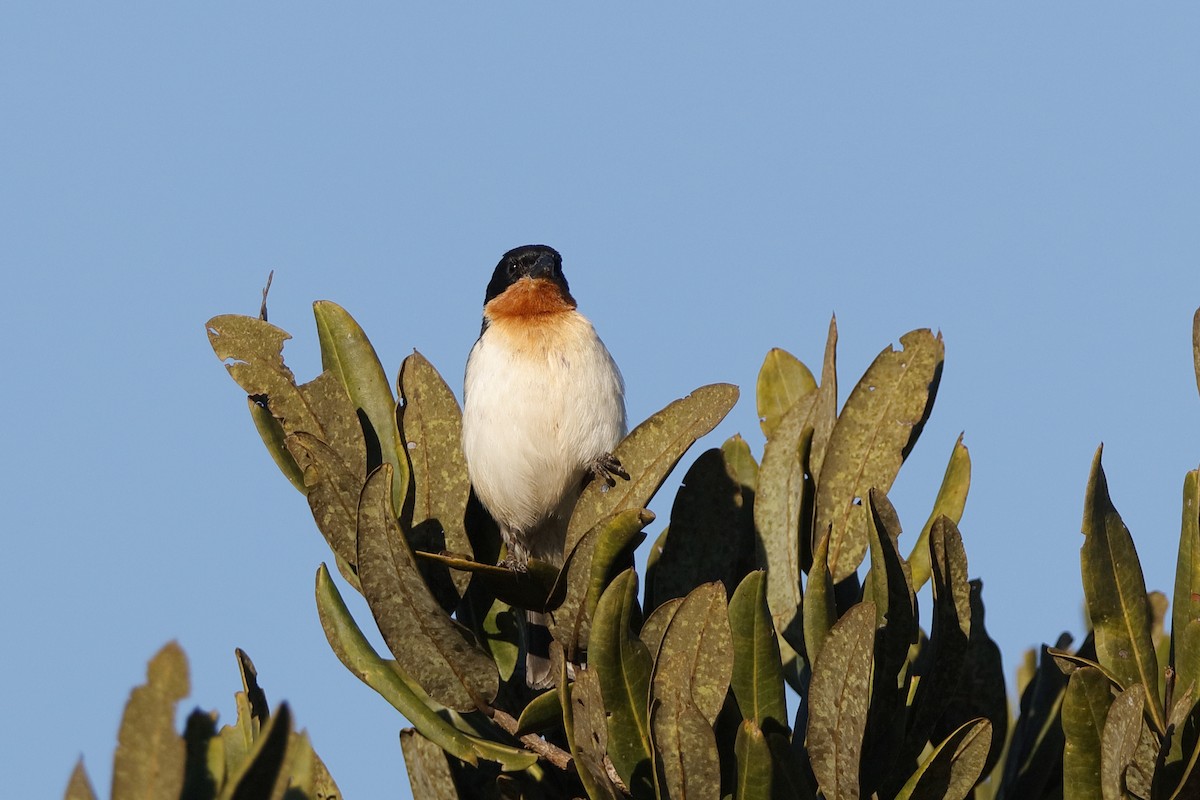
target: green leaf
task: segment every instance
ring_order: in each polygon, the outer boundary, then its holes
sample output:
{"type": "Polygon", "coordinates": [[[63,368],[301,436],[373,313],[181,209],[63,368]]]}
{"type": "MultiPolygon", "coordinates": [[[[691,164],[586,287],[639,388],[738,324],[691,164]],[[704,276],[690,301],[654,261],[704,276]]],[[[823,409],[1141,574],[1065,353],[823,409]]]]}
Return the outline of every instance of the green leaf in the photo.
{"type": "MultiPolygon", "coordinates": [[[[400,434],[411,468],[412,490],[405,504],[410,541],[414,549],[435,552],[445,550],[470,558],[473,552],[464,524],[470,487],[462,445],[461,411],[452,391],[431,364],[415,350],[401,365],[397,391],[403,401],[399,411],[400,434]]],[[[450,573],[457,595],[461,597],[471,577],[462,573],[450,573]]],[[[424,570],[428,581],[432,577],[424,570]]]]}
{"type": "Polygon", "coordinates": [[[224,787],[220,795],[221,800],[259,800],[281,798],[286,778],[281,781],[291,730],[291,714],[287,704],[283,703],[269,719],[257,738],[247,759],[224,787]]]}
{"type": "Polygon", "coordinates": [[[618,775],[635,796],[653,796],[652,759],[648,712],[649,691],[653,659],[647,647],[631,630],[631,621],[641,615],[637,605],[637,574],[632,568],[620,574],[602,594],[592,626],[588,654],[590,671],[595,671],[608,715],[608,755],[618,775]]]}
{"type": "Polygon", "coordinates": [[[1094,668],[1082,668],[1071,674],[1062,707],[1062,725],[1066,740],[1063,761],[1063,780],[1064,800],[1094,800],[1101,795],[1101,736],[1112,699],[1111,689],[1108,679],[1094,668]]]}
{"type": "Polygon", "coordinates": [[[568,527],[565,551],[569,553],[587,532],[617,511],[645,507],[683,454],[697,439],[711,431],[725,416],[738,398],[738,387],[727,384],[713,384],[696,389],[691,395],[675,401],[634,429],[617,447],[614,453],[631,477],[627,482],[619,480],[611,489],[602,481],[592,481],[584,489],[574,511],[568,527]]]}
{"type": "Polygon", "coordinates": [[[1200,637],[1184,635],[1189,627],[1200,618],[1200,469],[1188,472],[1184,482],[1181,534],[1179,542],[1172,608],[1172,629],[1174,652],[1173,666],[1176,672],[1176,686],[1184,688],[1192,686],[1200,692],[1200,637]]]}
{"type": "Polygon", "coordinates": [[[97,800],[95,792],[85,769],[82,757],[81,756],[73,770],[63,800],[97,800]]]}
{"type": "Polygon", "coordinates": [[[817,482],[815,535],[832,537],[829,552],[830,569],[836,584],[856,571],[867,549],[866,494],[872,487],[887,492],[932,409],[944,358],[944,347],[940,335],[934,336],[927,328],[906,333],[901,339],[902,350],[896,351],[890,346],[878,356],[851,393],[832,432],[817,482]]]}
{"type": "Polygon", "coordinates": [[[945,516],[957,525],[961,520],[968,494],[971,474],[971,463],[968,449],[963,443],[963,435],[960,434],[953,449],[931,513],[911,551],[908,560],[911,571],[914,591],[919,591],[930,576],[929,550],[928,539],[932,526],[939,516],[945,516]]]}
{"type": "Polygon", "coordinates": [[[351,400],[338,378],[328,371],[302,386],[297,386],[293,373],[285,364],[282,355],[283,342],[292,337],[286,332],[260,319],[236,315],[222,315],[211,319],[206,325],[211,346],[218,357],[225,362],[230,375],[252,399],[264,405],[279,422],[285,434],[306,432],[331,445],[352,469],[365,471],[367,460],[363,433],[351,400]]]}
{"type": "Polygon", "coordinates": [[[326,567],[322,565],[316,573],[316,598],[321,623],[333,651],[348,670],[381,695],[423,734],[452,755],[472,765],[477,763],[475,752],[468,738],[439,715],[436,707],[422,689],[404,675],[399,666],[388,662],[378,656],[352,618],[326,567]]]}
{"type": "Polygon", "coordinates": [[[828,555],[829,537],[821,537],[816,546],[813,559],[803,597],[803,624],[805,651],[810,662],[814,661],[818,657],[830,630],[837,619],[836,601],[832,579],[828,569],[828,555]]]}
{"type": "Polygon", "coordinates": [[[894,800],[962,800],[969,795],[976,782],[980,779],[991,744],[992,731],[990,722],[984,719],[973,719],[963,724],[933,750],[896,796],[894,800]]]}
{"type": "Polygon", "coordinates": [[[358,323],[341,307],[330,301],[317,301],[312,305],[319,338],[323,369],[332,373],[339,379],[357,412],[368,442],[367,473],[382,463],[390,465],[396,477],[393,489],[394,512],[399,513],[403,507],[405,491],[408,485],[408,466],[406,460],[401,458],[402,446],[396,419],[396,402],[376,352],[358,323]]]}
{"type": "Polygon", "coordinates": [[[529,702],[522,711],[517,722],[517,735],[521,736],[530,733],[538,733],[562,725],[563,715],[560,689],[556,687],[539,695],[529,702]]]}
{"type": "Polygon", "coordinates": [[[679,708],[685,705],[695,705],[711,728],[724,702],[733,670],[732,638],[723,584],[715,582],[696,587],[682,602],[666,629],[655,661],[651,684],[652,696],[661,701],[674,703],[676,713],[685,713],[679,708]]]}
{"type": "Polygon", "coordinates": [[[772,785],[773,769],[771,752],[761,729],[750,719],[744,719],[738,728],[734,749],[737,766],[737,777],[734,795],[734,800],[770,800],[772,796],[772,785]]]}
{"type": "Polygon", "coordinates": [[[412,796],[429,800],[458,800],[459,795],[445,752],[436,744],[412,728],[405,728],[399,733],[404,762],[409,778],[412,796]]]}
{"type": "Polygon", "coordinates": [[[774,348],[767,353],[758,375],[756,389],[756,401],[759,420],[764,436],[770,439],[782,418],[801,398],[817,390],[817,383],[810,370],[795,356],[780,348],[774,348]]]}
{"type": "Polygon", "coordinates": [[[414,557],[392,511],[392,469],[385,464],[367,479],[359,504],[358,567],[364,595],[385,641],[405,672],[414,676],[426,692],[438,702],[461,712],[487,706],[497,694],[499,682],[496,665],[476,643],[471,633],[444,613],[417,570],[414,557]]]}
{"type": "Polygon", "coordinates": [[[835,314],[830,320],[826,344],[823,357],[821,380],[817,393],[813,415],[813,425],[814,429],[809,469],[814,477],[820,476],[829,441],[837,421],[838,409],[838,386],[836,370],[836,352],[838,337],[835,314]]]}
{"type": "Polygon", "coordinates": [[[809,395],[797,403],[782,419],[773,438],[766,443],[754,505],[754,519],[761,541],[763,565],[767,570],[767,594],[776,631],[797,651],[803,650],[802,585],[804,540],[809,536],[805,520],[812,519],[812,480],[806,477],[813,433],[812,423],[813,395],[809,395]]]}
{"type": "Polygon", "coordinates": [[[702,583],[720,579],[731,593],[747,572],[755,566],[757,541],[753,517],[754,483],[744,484],[734,471],[747,462],[753,464],[748,445],[738,436],[725,443],[721,449],[711,449],[703,453],[687,471],[672,507],[670,522],[654,572],[654,603],[686,595],[691,588],[702,583]]]}
{"type": "Polygon", "coordinates": [[[659,796],[679,800],[715,800],[720,797],[720,762],[713,728],[702,712],[684,697],[680,696],[663,701],[656,701],[651,712],[651,725],[658,758],[656,762],[661,787],[667,790],[659,796]]]}
{"type": "Polygon", "coordinates": [[[347,580],[361,593],[361,585],[357,575],[357,543],[358,505],[364,479],[349,468],[334,449],[311,433],[299,432],[287,437],[288,446],[303,471],[309,506],[318,528],[341,565],[347,565],[342,571],[347,580]]]}
{"type": "Polygon", "coordinates": [[[859,768],[868,709],[872,654],[876,623],[876,610],[873,602],[865,601],[851,607],[832,628],[819,657],[815,660],[810,686],[808,726],[806,736],[807,747],[820,792],[828,800],[856,800],[859,796],[859,768]]]}
{"type": "Polygon", "coordinates": [[[1146,692],[1142,684],[1134,684],[1127,690],[1118,694],[1110,706],[1101,736],[1101,787],[1103,800],[1124,800],[1125,771],[1133,762],[1141,732],[1146,692]]]}
{"type": "Polygon", "coordinates": [[[621,800],[621,793],[609,778],[604,765],[604,759],[607,748],[607,728],[605,718],[605,710],[598,678],[591,669],[577,670],[575,682],[568,683],[566,675],[566,659],[562,658],[563,672],[558,683],[561,690],[565,686],[567,702],[563,703],[563,718],[565,729],[569,732],[568,741],[578,774],[590,800],[621,800]]]}
{"type": "Polygon", "coordinates": [[[162,648],[148,664],[146,683],[133,690],[126,705],[118,736],[118,745],[114,759],[111,797],[115,800],[174,798],[179,796],[183,787],[186,761],[185,743],[174,730],[176,704],[190,692],[186,657],[177,643],[171,642],[162,648]]]}
{"type": "Polygon", "coordinates": [[[645,538],[641,530],[654,519],[653,513],[643,509],[629,509],[617,513],[599,523],[579,540],[568,556],[551,596],[563,596],[563,601],[557,606],[550,628],[555,639],[564,645],[568,658],[575,659],[579,652],[587,649],[591,623],[601,595],[615,566],[625,564],[638,544],[645,538]]]}
{"type": "Polygon", "coordinates": [[[734,655],[731,686],[743,718],[754,722],[756,729],[773,726],[780,730],[786,730],[788,720],[780,652],[767,601],[765,572],[758,571],[748,574],[734,593],[729,604],[729,615],[734,655]]]}
{"type": "Polygon", "coordinates": [[[1082,529],[1085,537],[1081,552],[1083,584],[1089,618],[1094,629],[1098,661],[1112,672],[1127,690],[1137,683],[1147,688],[1147,709],[1159,733],[1165,733],[1164,711],[1156,690],[1158,685],[1158,664],[1151,637],[1151,615],[1142,570],[1131,536],[1112,503],[1101,462],[1102,446],[1096,452],[1088,485],[1082,529]]]}
{"type": "Polygon", "coordinates": [[[675,598],[665,602],[653,611],[643,624],[639,637],[646,645],[651,656],[656,660],[667,628],[683,602],[683,598],[675,598]]]}
{"type": "Polygon", "coordinates": [[[270,412],[267,408],[253,397],[247,397],[247,404],[255,427],[273,460],[291,484],[302,493],[306,493],[302,470],[285,445],[286,433],[281,423],[270,412]]]}
{"type": "Polygon", "coordinates": [[[505,681],[509,680],[515,671],[519,659],[520,645],[520,612],[501,600],[497,600],[492,603],[484,618],[481,633],[481,643],[495,663],[501,679],[505,681]]]}
{"type": "Polygon", "coordinates": [[[284,768],[286,790],[281,800],[334,800],[342,796],[340,791],[322,760],[314,751],[307,732],[301,731],[292,734],[288,743],[287,756],[284,768]]]}

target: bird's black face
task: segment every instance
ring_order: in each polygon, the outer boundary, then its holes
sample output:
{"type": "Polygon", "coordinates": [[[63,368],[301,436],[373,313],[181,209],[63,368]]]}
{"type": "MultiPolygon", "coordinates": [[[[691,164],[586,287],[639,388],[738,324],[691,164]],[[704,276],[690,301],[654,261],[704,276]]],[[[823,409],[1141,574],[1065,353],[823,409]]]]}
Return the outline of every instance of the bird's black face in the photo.
{"type": "Polygon", "coordinates": [[[547,245],[526,245],[509,251],[502,256],[488,285],[485,298],[485,304],[504,293],[505,290],[523,278],[538,278],[550,281],[558,286],[564,296],[569,296],[569,289],[563,273],[561,256],[557,251],[547,245]]]}

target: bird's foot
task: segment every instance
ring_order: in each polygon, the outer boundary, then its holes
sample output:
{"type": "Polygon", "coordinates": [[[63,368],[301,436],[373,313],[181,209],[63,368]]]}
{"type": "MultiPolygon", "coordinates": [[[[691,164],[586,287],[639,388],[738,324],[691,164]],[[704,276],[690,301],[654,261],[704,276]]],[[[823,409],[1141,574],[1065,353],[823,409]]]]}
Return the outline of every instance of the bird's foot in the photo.
{"type": "Polygon", "coordinates": [[[528,570],[528,565],[526,560],[520,559],[513,554],[509,554],[500,562],[498,566],[519,573],[526,573],[528,570]]]}
{"type": "Polygon", "coordinates": [[[589,480],[603,480],[607,486],[611,488],[616,485],[616,476],[628,481],[630,476],[622,466],[619,460],[611,453],[607,453],[593,460],[587,467],[587,476],[589,480]]]}

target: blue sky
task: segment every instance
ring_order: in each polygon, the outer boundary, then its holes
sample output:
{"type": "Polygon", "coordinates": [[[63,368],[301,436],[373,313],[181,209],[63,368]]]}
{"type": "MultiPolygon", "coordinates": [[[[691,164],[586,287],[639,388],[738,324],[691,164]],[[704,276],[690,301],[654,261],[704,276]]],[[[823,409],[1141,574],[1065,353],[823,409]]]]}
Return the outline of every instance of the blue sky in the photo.
{"type": "MultiPolygon", "coordinates": [[[[255,313],[266,272],[275,269],[270,319],[295,335],[285,354],[302,379],[319,370],[310,301],[335,299],[364,325],[390,374],[418,347],[458,391],[491,268],[508,247],[542,241],[560,249],[574,293],[622,367],[634,422],[705,382],[739,383],[744,398],[705,446],[740,431],[762,453],[751,393],[763,355],[778,345],[817,366],[830,313],[839,315],[842,399],[877,352],[913,327],[941,329],[947,362],[934,414],[892,494],[909,537],[924,521],[955,437],[964,430],[975,473],[963,529],[972,573],[984,579],[989,626],[1011,673],[1022,650],[1080,626],[1079,527],[1090,456],[1102,440],[1113,499],[1133,531],[1151,588],[1171,588],[1183,474],[1200,462],[1200,414],[1191,362],[1190,317],[1200,302],[1200,6],[1057,3],[728,8],[712,4],[581,10],[557,4],[409,8],[271,3],[72,4],[8,2],[0,11],[0,249],[7,300],[2,325],[6,579],[0,584],[4,785],[13,796],[57,797],[80,753],[105,795],[121,708],[152,653],[174,637],[190,655],[194,704],[233,716],[237,645],[250,652],[271,702],[287,698],[348,797],[407,793],[394,711],[341,667],[324,642],[311,596],[316,565],[329,557],[303,502],[261,450],[238,390],[208,347],[202,323],[217,313],[255,313]]],[[[674,482],[654,506],[665,520],[674,482]]]]}

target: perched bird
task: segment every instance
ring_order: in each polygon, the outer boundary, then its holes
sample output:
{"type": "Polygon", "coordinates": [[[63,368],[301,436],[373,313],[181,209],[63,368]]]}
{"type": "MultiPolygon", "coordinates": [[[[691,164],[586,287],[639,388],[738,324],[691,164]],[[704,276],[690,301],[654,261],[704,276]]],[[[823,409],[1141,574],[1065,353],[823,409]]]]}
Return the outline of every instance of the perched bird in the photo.
{"type": "Polygon", "coordinates": [[[465,370],[463,444],[470,481],[480,502],[497,522],[508,550],[507,565],[522,571],[530,556],[561,566],[567,523],[586,480],[599,478],[613,485],[613,476],[628,477],[611,453],[626,431],[623,377],[590,322],[578,312],[563,272],[561,254],[546,245],[529,245],[512,249],[501,258],[486,289],[481,333],[470,353],[465,370]]]}

